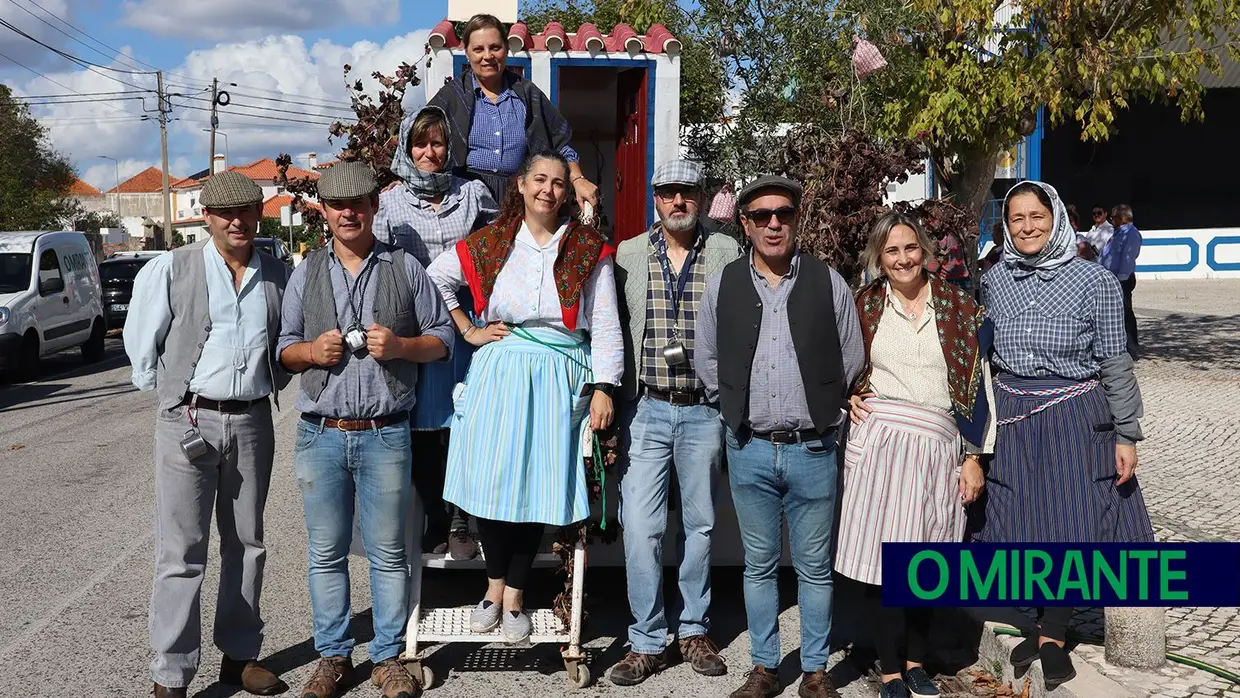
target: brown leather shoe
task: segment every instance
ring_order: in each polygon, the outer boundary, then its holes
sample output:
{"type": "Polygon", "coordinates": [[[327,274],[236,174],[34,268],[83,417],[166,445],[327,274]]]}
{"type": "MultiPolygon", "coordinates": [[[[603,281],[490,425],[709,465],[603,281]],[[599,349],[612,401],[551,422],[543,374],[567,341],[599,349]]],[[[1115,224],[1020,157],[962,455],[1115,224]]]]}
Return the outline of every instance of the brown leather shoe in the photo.
{"type": "Polygon", "coordinates": [[[312,676],[302,689],[300,698],[335,698],[341,687],[351,680],[353,672],[353,666],[349,657],[323,657],[319,661],[312,676]]]}
{"type": "Polygon", "coordinates": [[[696,673],[706,676],[720,676],[726,674],[727,666],[713,642],[704,634],[678,640],[680,652],[685,661],[689,663],[696,673]]]}
{"type": "Polygon", "coordinates": [[[246,691],[254,695],[269,696],[284,693],[289,689],[288,685],[274,673],[255,660],[236,660],[225,655],[222,661],[219,679],[221,683],[240,686],[246,691]]]}
{"type": "Polygon", "coordinates": [[[187,688],[183,687],[177,688],[169,688],[154,682],[153,695],[157,698],[187,698],[187,688]]]}
{"type": "Polygon", "coordinates": [[[811,673],[804,673],[798,693],[801,698],[841,698],[826,671],[821,669],[811,673]]]}
{"type": "Polygon", "coordinates": [[[771,698],[779,694],[781,690],[780,682],[776,673],[768,670],[764,665],[756,665],[753,669],[745,674],[745,681],[742,686],[731,693],[731,698],[771,698]]]}
{"type": "Polygon", "coordinates": [[[609,680],[614,684],[620,686],[631,686],[639,684],[651,676],[667,668],[666,653],[662,652],[658,654],[647,654],[631,651],[612,667],[609,673],[609,680]]]}
{"type": "Polygon", "coordinates": [[[382,698],[415,698],[421,692],[418,684],[399,661],[393,657],[380,662],[372,671],[372,683],[380,688],[382,698]]]}

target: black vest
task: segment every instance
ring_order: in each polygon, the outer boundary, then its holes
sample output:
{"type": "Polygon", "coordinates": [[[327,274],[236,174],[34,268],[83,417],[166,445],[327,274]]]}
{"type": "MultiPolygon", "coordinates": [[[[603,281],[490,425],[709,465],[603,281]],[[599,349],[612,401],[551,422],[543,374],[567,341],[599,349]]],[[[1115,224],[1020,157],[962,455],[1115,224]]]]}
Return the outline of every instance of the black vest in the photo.
{"type": "MultiPolygon", "coordinates": [[[[833,298],[833,287],[829,266],[811,255],[801,254],[799,269],[789,296],[787,309],[790,332],[799,367],[809,412],[817,431],[824,434],[838,421],[846,400],[841,354],[833,298]]],[[[754,285],[749,254],[727,265],[722,274],[716,315],[719,393],[722,416],[734,433],[738,433],[748,417],[750,377],[763,317],[762,300],[754,285]]]]}

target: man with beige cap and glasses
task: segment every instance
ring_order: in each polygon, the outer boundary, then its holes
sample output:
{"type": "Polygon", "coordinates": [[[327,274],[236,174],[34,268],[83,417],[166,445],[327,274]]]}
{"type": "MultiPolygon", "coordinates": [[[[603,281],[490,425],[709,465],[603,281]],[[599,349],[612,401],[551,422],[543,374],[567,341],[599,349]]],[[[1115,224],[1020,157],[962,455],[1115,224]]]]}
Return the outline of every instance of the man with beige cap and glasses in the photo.
{"type": "Polygon", "coordinates": [[[285,264],[252,245],[261,218],[262,190],[241,173],[230,171],[213,175],[204,186],[200,199],[211,238],[154,258],[138,273],[123,337],[133,368],[133,382],[140,390],[154,390],[158,401],[155,429],[156,561],[149,615],[150,641],[155,654],[151,666],[155,698],[182,698],[198,669],[201,649],[200,594],[207,560],[211,517],[214,508],[220,537],[220,580],[214,626],[214,642],[224,655],[219,680],[260,696],[286,692],[287,685],[257,661],[264,635],[259,601],[266,553],[263,540],[263,518],[273,462],[274,436],[270,401],[289,380],[275,358],[286,275],[285,264]]]}

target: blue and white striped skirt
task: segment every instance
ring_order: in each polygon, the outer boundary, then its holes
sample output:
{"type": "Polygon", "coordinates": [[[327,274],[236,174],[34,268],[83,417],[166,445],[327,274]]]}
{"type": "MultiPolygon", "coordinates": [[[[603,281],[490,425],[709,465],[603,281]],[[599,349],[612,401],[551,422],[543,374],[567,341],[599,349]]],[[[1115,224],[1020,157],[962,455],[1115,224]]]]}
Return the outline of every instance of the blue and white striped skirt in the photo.
{"type": "MultiPolygon", "coordinates": [[[[1025,419],[999,427],[993,461],[987,478],[985,520],[975,538],[990,542],[1153,542],[1152,526],[1136,476],[1122,486],[1116,487],[1115,437],[1110,410],[1101,386],[1051,406],[1025,419]]],[[[997,420],[1029,414],[1052,397],[1015,395],[995,385],[997,420]]],[[[1029,379],[1002,373],[995,379],[1020,392],[1061,389],[1077,382],[1058,378],[1029,379]]]]}
{"type": "Polygon", "coordinates": [[[433,362],[420,365],[416,393],[416,400],[411,423],[412,429],[420,431],[450,428],[454,411],[453,398],[453,388],[465,378],[475,348],[458,334],[453,347],[451,360],[444,362],[433,362]]]}
{"type": "Polygon", "coordinates": [[[559,345],[559,351],[512,334],[476,350],[464,382],[456,391],[456,410],[452,420],[444,498],[474,516],[501,521],[566,525],[588,518],[590,511],[582,448],[584,423],[590,397],[578,397],[589,379],[590,351],[581,334],[571,335],[548,328],[530,328],[526,330],[543,341],[559,345]]]}

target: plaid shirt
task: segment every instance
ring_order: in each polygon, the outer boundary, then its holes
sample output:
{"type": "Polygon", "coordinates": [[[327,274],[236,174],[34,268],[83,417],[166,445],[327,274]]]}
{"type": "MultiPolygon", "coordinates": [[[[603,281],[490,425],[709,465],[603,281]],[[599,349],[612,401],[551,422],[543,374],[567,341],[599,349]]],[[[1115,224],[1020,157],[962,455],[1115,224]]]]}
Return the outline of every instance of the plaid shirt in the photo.
{"type": "Polygon", "coordinates": [[[1008,265],[999,263],[988,271],[982,280],[982,299],[987,315],[995,324],[995,352],[992,361],[997,369],[1027,378],[1056,376],[1072,380],[1084,380],[1098,375],[1101,361],[1125,352],[1127,347],[1123,318],[1122,291],[1114,275],[1095,263],[1075,259],[1057,270],[1051,278],[1044,280],[1034,273],[1017,279],[1008,265]]]}
{"type": "MultiPolygon", "coordinates": [[[[686,282],[679,309],[679,323],[673,313],[668,286],[665,280],[657,251],[664,246],[664,234],[661,225],[656,225],[650,232],[651,248],[648,265],[650,281],[646,301],[646,329],[642,348],[644,373],[640,381],[647,386],[660,390],[696,390],[703,387],[693,368],[694,342],[697,309],[706,287],[705,263],[703,253],[706,236],[699,233],[694,242],[696,253],[692,265],[680,271],[691,275],[686,282]],[[663,350],[674,338],[674,326],[679,327],[681,341],[685,347],[690,363],[684,366],[670,366],[664,359],[663,350]]],[[[680,276],[673,276],[674,284],[680,276]]]]}
{"type": "MultiPolygon", "coordinates": [[[[526,130],[527,106],[507,84],[494,103],[487,97],[471,75],[474,87],[475,111],[468,139],[467,167],[474,169],[509,174],[518,170],[526,156],[526,130]]],[[[579,162],[579,156],[571,146],[565,145],[559,152],[570,162],[579,162]]]]}

